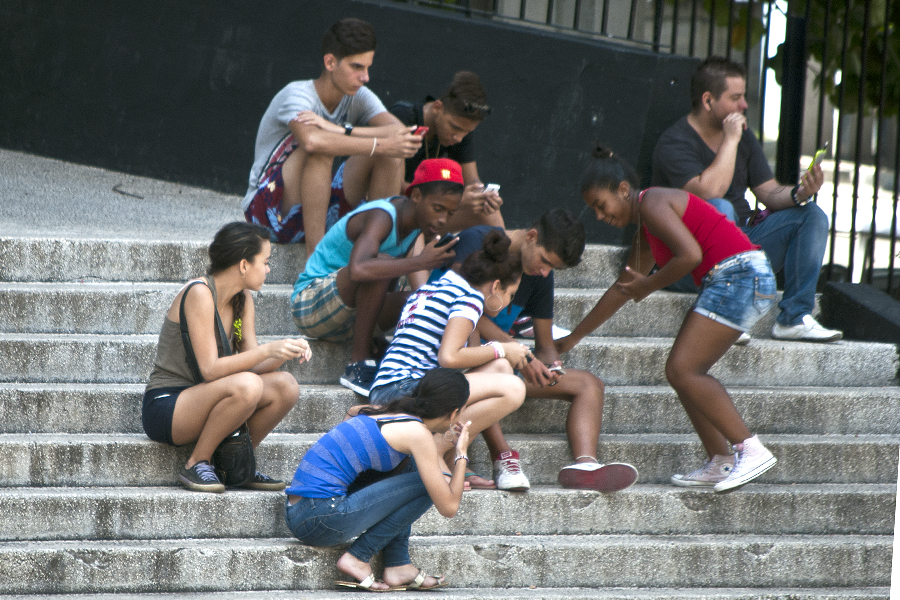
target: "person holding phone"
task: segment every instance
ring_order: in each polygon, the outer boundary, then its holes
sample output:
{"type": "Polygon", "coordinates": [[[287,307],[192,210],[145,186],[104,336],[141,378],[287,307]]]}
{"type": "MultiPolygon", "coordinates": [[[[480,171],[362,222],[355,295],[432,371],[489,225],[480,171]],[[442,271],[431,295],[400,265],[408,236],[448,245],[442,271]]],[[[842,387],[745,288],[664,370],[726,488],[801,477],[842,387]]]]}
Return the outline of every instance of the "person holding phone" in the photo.
{"type": "MultiPolygon", "coordinates": [[[[598,460],[598,441],[601,428],[605,386],[602,380],[589,371],[564,368],[554,344],[554,271],[579,265],[585,245],[585,232],[583,224],[564,208],[545,212],[530,228],[504,230],[511,241],[510,252],[520,257],[523,270],[521,282],[508,307],[495,315],[482,315],[476,328],[482,340],[509,343],[515,342],[510,332],[514,323],[524,316],[530,317],[534,333],[534,354],[536,358],[519,371],[526,384],[526,397],[542,400],[564,400],[570,404],[566,421],[566,432],[573,461],[558,472],[558,482],[565,488],[588,489],[604,492],[616,492],[631,486],[637,480],[638,472],[631,464],[609,461],[602,463],[598,460]]],[[[486,235],[492,231],[504,231],[490,226],[477,226],[460,231],[452,268],[457,273],[468,256],[479,249],[486,235]]],[[[499,422],[481,432],[490,452],[501,461],[506,443],[499,422]]],[[[506,480],[520,475],[498,470],[495,476],[497,486],[503,489],[510,487],[506,480]]],[[[440,278],[445,271],[436,269],[431,275],[432,281],[440,278]]],[[[469,482],[475,487],[478,483],[474,475],[469,482]]]]}
{"type": "MultiPolygon", "coordinates": [[[[705,200],[743,229],[753,243],[762,246],[776,273],[784,270],[785,286],[772,334],[775,339],[826,342],[840,341],[843,332],[822,327],[812,315],[815,304],[815,294],[828,237],[829,218],[812,200],[825,179],[820,165],[815,164],[803,173],[799,182],[785,185],[776,182],[758,139],[747,127],[746,72],[742,66],[724,58],[711,56],[699,66],[691,81],[691,112],[674,124],[661,135],[653,154],[652,185],[683,189],[705,200]],[[750,225],[751,209],[744,195],[748,187],[769,213],[764,219],[757,218],[750,225]]],[[[672,291],[697,291],[690,282],[680,281],[672,291]]],[[[749,335],[741,338],[749,342],[749,335]]]]}
{"type": "Polygon", "coordinates": [[[708,455],[701,467],[689,473],[672,475],[671,482],[678,487],[711,488],[720,494],[743,486],[775,466],[777,459],[748,429],[724,386],[709,371],[739,337],[774,306],[775,298],[775,278],[767,257],[736,225],[698,196],[676,189],[652,187],[641,190],[633,168],[607,148],[595,147],[593,160],[583,175],[581,189],[584,203],[595,212],[596,218],[620,229],[636,223],[637,228],[625,269],[570,334],[556,341],[558,352],[567,352],[616,313],[629,299],[638,302],[689,273],[701,289],[680,327],[665,364],[665,376],[681,402],[708,455]],[[660,268],[650,274],[655,262],[660,268]]]}
{"type": "Polygon", "coordinates": [[[467,71],[460,71],[455,74],[449,86],[440,98],[427,97],[423,102],[401,101],[390,107],[388,111],[406,125],[427,127],[422,144],[415,154],[406,159],[404,180],[410,182],[419,164],[428,158],[445,157],[453,159],[462,165],[465,189],[460,209],[448,224],[448,231],[458,231],[471,226],[482,224],[502,227],[504,223],[500,210],[503,201],[499,193],[499,186],[482,183],[476,165],[474,129],[493,111],[487,104],[486,93],[477,75],[467,71]]]}
{"type": "MultiPolygon", "coordinates": [[[[408,393],[427,372],[438,367],[465,369],[471,393],[459,420],[471,421],[470,431],[473,437],[520,407],[525,397],[525,385],[513,372],[535,359],[527,347],[517,342],[478,344],[474,332],[482,313],[495,315],[506,307],[519,286],[522,271],[520,257],[510,252],[510,240],[501,229],[487,233],[478,251],[468,256],[458,272],[449,271],[436,282],[424,285],[411,295],[403,308],[395,334],[381,362],[369,396],[370,404],[382,405],[408,393]]],[[[526,491],[531,485],[522,471],[518,453],[502,440],[503,446],[492,449],[495,470],[500,474],[509,491],[526,491]]],[[[468,472],[465,476],[470,487],[496,488],[492,482],[468,472]]],[[[437,439],[439,451],[449,465],[452,460],[445,440],[437,439]]]]}
{"type": "Polygon", "coordinates": [[[418,151],[423,139],[387,111],[380,99],[367,86],[376,48],[376,36],[371,24],[355,18],[346,18],[334,23],[322,40],[322,71],[318,78],[291,82],[276,94],[262,117],[256,137],[254,162],[249,177],[249,185],[241,206],[247,220],[268,228],[273,241],[281,243],[305,243],[309,257],[330,226],[365,199],[391,198],[399,193],[403,175],[403,160],[418,151]],[[340,156],[350,157],[333,173],[334,159],[340,156]]]}

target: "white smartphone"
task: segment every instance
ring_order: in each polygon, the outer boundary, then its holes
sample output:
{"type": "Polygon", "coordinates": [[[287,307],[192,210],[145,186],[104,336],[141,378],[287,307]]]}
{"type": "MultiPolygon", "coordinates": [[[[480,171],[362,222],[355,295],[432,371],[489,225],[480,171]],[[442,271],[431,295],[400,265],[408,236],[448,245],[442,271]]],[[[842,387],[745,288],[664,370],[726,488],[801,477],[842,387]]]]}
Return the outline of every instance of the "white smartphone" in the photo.
{"type": "Polygon", "coordinates": [[[489,183],[487,184],[486,184],[484,188],[484,192],[488,192],[493,191],[499,192],[500,186],[499,184],[489,183]]]}

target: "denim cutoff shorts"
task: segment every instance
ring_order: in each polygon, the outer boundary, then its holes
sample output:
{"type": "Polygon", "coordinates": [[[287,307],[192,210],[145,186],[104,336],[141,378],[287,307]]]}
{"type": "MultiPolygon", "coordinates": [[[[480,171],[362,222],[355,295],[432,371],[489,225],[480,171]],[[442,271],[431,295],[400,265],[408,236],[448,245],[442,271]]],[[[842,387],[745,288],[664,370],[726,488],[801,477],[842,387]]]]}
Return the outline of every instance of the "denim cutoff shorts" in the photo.
{"type": "Polygon", "coordinates": [[[376,387],[370,390],[369,399],[369,404],[382,406],[388,404],[396,398],[412,395],[422,378],[416,378],[408,377],[403,379],[376,387]]]}
{"type": "Polygon", "coordinates": [[[700,292],[692,307],[695,312],[740,331],[747,331],[774,306],[776,297],[776,281],[769,262],[764,252],[760,250],[744,252],[725,259],[713,267],[704,278],[700,292]]]}

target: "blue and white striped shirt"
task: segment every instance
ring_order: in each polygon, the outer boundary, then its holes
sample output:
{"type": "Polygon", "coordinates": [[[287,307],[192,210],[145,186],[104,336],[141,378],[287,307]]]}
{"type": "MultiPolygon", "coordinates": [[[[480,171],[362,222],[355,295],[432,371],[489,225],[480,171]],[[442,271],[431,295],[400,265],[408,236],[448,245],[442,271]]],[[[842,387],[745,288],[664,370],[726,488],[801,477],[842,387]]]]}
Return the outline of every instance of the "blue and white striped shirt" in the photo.
{"type": "Polygon", "coordinates": [[[408,299],[401,314],[393,339],[382,361],[372,388],[409,378],[420,379],[428,371],[439,366],[437,356],[447,323],[451,318],[460,317],[470,320],[474,328],[483,311],[484,296],[473,288],[457,273],[449,271],[438,280],[423,286],[408,299]]]}

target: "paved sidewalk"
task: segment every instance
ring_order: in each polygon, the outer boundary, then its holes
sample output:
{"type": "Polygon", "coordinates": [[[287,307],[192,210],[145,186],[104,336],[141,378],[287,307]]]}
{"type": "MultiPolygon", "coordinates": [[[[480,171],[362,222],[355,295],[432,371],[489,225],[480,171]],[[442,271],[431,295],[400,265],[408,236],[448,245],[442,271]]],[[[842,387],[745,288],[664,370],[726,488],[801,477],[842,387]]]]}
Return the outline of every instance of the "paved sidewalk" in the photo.
{"type": "Polygon", "coordinates": [[[240,207],[240,197],[188,186],[45,158],[0,148],[0,235],[43,236],[60,236],[80,238],[110,237],[120,239],[147,240],[184,240],[209,241],[223,224],[235,220],[244,220],[240,207]]]}

